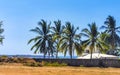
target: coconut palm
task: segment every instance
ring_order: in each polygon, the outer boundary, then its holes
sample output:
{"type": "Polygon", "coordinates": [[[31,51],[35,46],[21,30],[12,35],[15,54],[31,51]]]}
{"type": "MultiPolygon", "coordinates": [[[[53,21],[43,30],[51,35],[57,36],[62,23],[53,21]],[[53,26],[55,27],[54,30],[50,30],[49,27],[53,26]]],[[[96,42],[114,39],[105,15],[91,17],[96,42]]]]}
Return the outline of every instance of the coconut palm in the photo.
{"type": "Polygon", "coordinates": [[[92,53],[96,51],[97,50],[103,51],[104,49],[108,47],[101,39],[100,41],[100,33],[98,31],[98,27],[97,29],[96,23],[91,23],[93,24],[88,24],[89,28],[89,29],[86,28],[81,31],[84,32],[80,34],[88,38],[86,39],[88,40],[83,41],[82,44],[84,48],[85,50],[85,48],[89,48],[89,49],[91,56],[90,58],[92,59],[92,53]]]}
{"type": "Polygon", "coordinates": [[[71,60],[73,55],[74,50],[76,50],[77,54],[77,55],[82,53],[82,47],[81,47],[79,42],[78,41],[80,40],[80,36],[76,34],[76,32],[78,29],[79,28],[75,28],[70,22],[66,22],[65,28],[64,28],[62,36],[60,40],[59,45],[60,51],[64,53],[64,55],[65,57],[67,52],[68,52],[70,56],[71,60]]]}
{"type": "Polygon", "coordinates": [[[53,35],[53,41],[55,42],[56,50],[56,58],[58,58],[59,45],[59,41],[61,37],[62,31],[64,27],[61,25],[61,21],[59,19],[58,21],[54,21],[55,26],[53,27],[51,27],[53,35]]]}
{"type": "Polygon", "coordinates": [[[102,49],[98,49],[103,53],[105,53],[109,50],[110,46],[107,44],[106,39],[110,36],[106,33],[102,32],[99,34],[98,41],[102,43],[102,49]]]}
{"type": "Polygon", "coordinates": [[[28,44],[32,42],[35,44],[31,47],[31,50],[35,49],[34,53],[43,53],[44,55],[44,59],[45,57],[48,52],[49,57],[51,54],[53,56],[54,51],[53,47],[54,49],[52,39],[52,35],[50,33],[50,24],[52,23],[47,24],[47,22],[46,21],[42,19],[38,24],[38,26],[34,29],[29,30],[38,34],[37,35],[37,36],[29,40],[28,44]]]}
{"type": "Polygon", "coordinates": [[[105,29],[105,33],[108,33],[109,35],[109,36],[106,40],[111,46],[111,50],[115,50],[116,46],[120,45],[120,38],[117,33],[118,32],[120,32],[120,26],[116,27],[116,21],[113,16],[109,16],[105,19],[107,20],[103,23],[106,24],[100,28],[105,29]]]}
{"type": "Polygon", "coordinates": [[[2,34],[4,31],[4,29],[2,27],[2,20],[0,23],[0,43],[3,44],[4,35],[3,37],[2,34]]]}

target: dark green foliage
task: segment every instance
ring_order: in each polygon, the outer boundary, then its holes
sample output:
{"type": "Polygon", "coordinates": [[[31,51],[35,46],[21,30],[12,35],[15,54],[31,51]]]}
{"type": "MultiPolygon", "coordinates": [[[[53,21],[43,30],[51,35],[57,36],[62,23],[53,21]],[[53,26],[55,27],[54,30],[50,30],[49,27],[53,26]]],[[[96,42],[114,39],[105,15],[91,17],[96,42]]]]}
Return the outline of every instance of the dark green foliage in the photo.
{"type": "Polygon", "coordinates": [[[31,62],[27,63],[23,63],[24,66],[37,67],[41,67],[42,66],[41,63],[37,62],[31,62]]]}
{"type": "Polygon", "coordinates": [[[4,36],[1,34],[5,31],[4,30],[2,27],[2,21],[0,21],[0,44],[4,44],[3,43],[4,36]]]}
{"type": "Polygon", "coordinates": [[[96,23],[91,23],[93,24],[88,24],[89,29],[86,28],[81,31],[84,32],[80,34],[88,38],[86,39],[88,40],[84,40],[82,43],[82,45],[84,49],[89,48],[91,55],[91,60],[92,58],[92,53],[96,51],[97,50],[103,51],[107,49],[108,49],[108,45],[103,41],[105,40],[101,40],[105,37],[102,37],[106,34],[100,34],[98,31],[98,27],[97,29],[96,23]]]}
{"type": "Polygon", "coordinates": [[[79,41],[80,41],[80,35],[78,34],[77,36],[76,32],[78,29],[79,28],[75,28],[70,22],[66,22],[65,28],[64,28],[62,36],[60,40],[59,45],[60,45],[59,48],[62,53],[64,53],[64,56],[66,56],[67,52],[69,53],[71,60],[74,53],[74,50],[76,50],[77,54],[78,55],[82,54],[82,50],[83,52],[81,45],[79,41]]]}
{"type": "Polygon", "coordinates": [[[53,39],[52,39],[54,43],[56,51],[56,58],[58,58],[59,45],[60,39],[63,32],[64,27],[62,25],[60,20],[56,21],[54,21],[55,26],[51,27],[52,30],[51,30],[53,37],[53,39]]]}
{"type": "Polygon", "coordinates": [[[53,66],[58,67],[63,66],[67,66],[67,64],[65,63],[51,62],[47,62],[43,61],[41,62],[42,66],[53,66]]]}
{"type": "MultiPolygon", "coordinates": [[[[79,28],[78,27],[74,27],[70,22],[66,22],[65,25],[62,25],[62,22],[60,20],[56,21],[53,22],[54,26],[49,26],[53,23],[47,23],[47,21],[43,20],[43,19],[39,22],[37,27],[34,29],[29,30],[38,34],[33,38],[29,40],[28,44],[33,43],[33,47],[32,45],[31,50],[34,50],[34,53],[42,53],[44,56],[45,59],[46,55],[50,56],[48,57],[56,55],[56,58],[58,58],[58,53],[60,52],[64,54],[65,57],[68,52],[68,55],[69,53],[71,60],[75,53],[74,53],[75,51],[77,55],[81,55],[84,51],[82,51],[89,47],[89,51],[91,54],[91,60],[92,58],[92,53],[96,51],[97,50],[102,53],[104,53],[108,52],[109,49],[115,50],[119,48],[120,44],[120,38],[117,33],[118,32],[120,32],[120,26],[116,27],[116,22],[113,16],[108,16],[108,17],[104,23],[105,25],[100,28],[105,29],[105,31],[104,32],[100,32],[99,33],[98,28],[95,22],[91,24],[88,24],[89,29],[87,28],[83,29],[82,32],[83,33],[77,34],[76,33],[79,28]],[[88,38],[82,41],[81,40],[81,36],[84,36],[88,38]]],[[[117,55],[119,53],[118,50],[114,52],[114,55],[117,55]]]]}
{"type": "Polygon", "coordinates": [[[110,16],[110,15],[105,19],[107,20],[103,23],[106,24],[100,28],[103,29],[105,29],[104,33],[107,33],[109,35],[106,39],[106,42],[112,47],[109,49],[114,50],[115,50],[117,46],[120,46],[120,38],[117,33],[119,33],[120,31],[120,26],[117,27],[116,25],[116,21],[113,16],[110,16]]]}
{"type": "Polygon", "coordinates": [[[44,59],[47,54],[50,56],[50,55],[53,56],[54,50],[53,42],[52,39],[52,35],[50,33],[50,24],[52,23],[47,24],[47,22],[46,21],[42,19],[38,24],[38,25],[39,26],[34,29],[29,30],[38,34],[37,35],[36,37],[29,40],[28,44],[30,44],[32,41],[34,44],[31,48],[31,50],[35,49],[34,53],[43,53],[44,55],[44,59]]]}

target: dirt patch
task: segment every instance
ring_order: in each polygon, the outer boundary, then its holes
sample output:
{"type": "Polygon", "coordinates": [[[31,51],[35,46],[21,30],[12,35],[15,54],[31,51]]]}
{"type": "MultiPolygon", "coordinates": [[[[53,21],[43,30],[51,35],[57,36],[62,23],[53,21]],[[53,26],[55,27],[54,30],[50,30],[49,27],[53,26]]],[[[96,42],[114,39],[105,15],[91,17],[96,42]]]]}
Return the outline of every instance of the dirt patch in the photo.
{"type": "Polygon", "coordinates": [[[13,65],[0,65],[0,75],[120,75],[120,68],[96,68],[98,67],[94,68],[80,67],[29,67],[20,65],[16,65],[17,64],[13,65]]]}

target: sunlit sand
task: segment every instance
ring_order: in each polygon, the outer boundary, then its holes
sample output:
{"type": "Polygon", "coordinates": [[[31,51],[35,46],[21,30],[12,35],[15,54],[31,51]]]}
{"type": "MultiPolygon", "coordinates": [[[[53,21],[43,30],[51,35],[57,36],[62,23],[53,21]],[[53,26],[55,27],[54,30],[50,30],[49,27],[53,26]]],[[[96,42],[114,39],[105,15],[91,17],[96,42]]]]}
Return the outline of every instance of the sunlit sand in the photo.
{"type": "Polygon", "coordinates": [[[14,64],[10,65],[0,65],[0,75],[120,75],[120,68],[105,68],[91,67],[92,68],[88,67],[30,67],[14,64]]]}

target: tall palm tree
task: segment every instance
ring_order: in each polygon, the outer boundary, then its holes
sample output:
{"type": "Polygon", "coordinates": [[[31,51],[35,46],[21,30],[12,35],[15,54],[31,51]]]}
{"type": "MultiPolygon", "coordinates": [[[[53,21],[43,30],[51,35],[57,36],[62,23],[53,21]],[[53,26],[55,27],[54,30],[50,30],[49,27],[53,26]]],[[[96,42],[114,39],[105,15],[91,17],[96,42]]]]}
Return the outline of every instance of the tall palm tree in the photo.
{"type": "Polygon", "coordinates": [[[68,52],[70,56],[71,60],[73,55],[74,49],[75,49],[77,53],[77,54],[81,54],[82,52],[82,47],[81,47],[79,42],[78,41],[80,38],[80,36],[76,34],[76,32],[78,29],[79,28],[75,28],[70,22],[66,22],[65,28],[64,28],[62,36],[60,40],[59,46],[60,45],[59,47],[60,49],[64,54],[65,57],[67,52],[68,52]]]}
{"type": "Polygon", "coordinates": [[[56,51],[56,58],[58,58],[59,45],[59,43],[63,29],[64,27],[61,25],[61,21],[59,19],[58,21],[54,21],[55,26],[53,27],[51,27],[53,35],[53,41],[55,41],[56,51]]]}
{"type": "Polygon", "coordinates": [[[28,44],[32,42],[35,44],[31,47],[31,50],[35,49],[34,53],[43,53],[44,55],[44,59],[46,55],[48,52],[49,57],[51,54],[52,56],[54,52],[54,48],[53,50],[54,46],[53,48],[52,36],[50,33],[50,24],[52,23],[47,24],[47,22],[46,21],[42,19],[38,24],[38,25],[39,26],[34,29],[29,30],[38,34],[37,35],[37,36],[29,40],[28,44]]]}
{"type": "Polygon", "coordinates": [[[2,27],[2,20],[0,23],[0,43],[3,44],[4,35],[3,37],[2,33],[4,32],[4,29],[2,27]]]}
{"type": "Polygon", "coordinates": [[[115,50],[116,46],[119,45],[120,47],[120,38],[117,33],[118,32],[120,32],[120,26],[116,27],[116,21],[113,16],[109,16],[105,19],[107,20],[103,23],[106,24],[100,28],[105,29],[105,33],[108,33],[109,35],[110,36],[106,39],[107,41],[111,46],[111,50],[115,50]]]}
{"type": "Polygon", "coordinates": [[[96,51],[97,50],[103,51],[104,49],[108,47],[103,41],[99,39],[100,37],[100,33],[99,33],[97,28],[96,23],[91,23],[93,24],[88,24],[89,28],[89,29],[86,28],[81,31],[84,32],[80,34],[82,35],[88,38],[86,39],[88,40],[83,41],[82,44],[84,48],[85,50],[85,48],[89,48],[91,56],[90,58],[92,59],[92,53],[96,51]]]}

